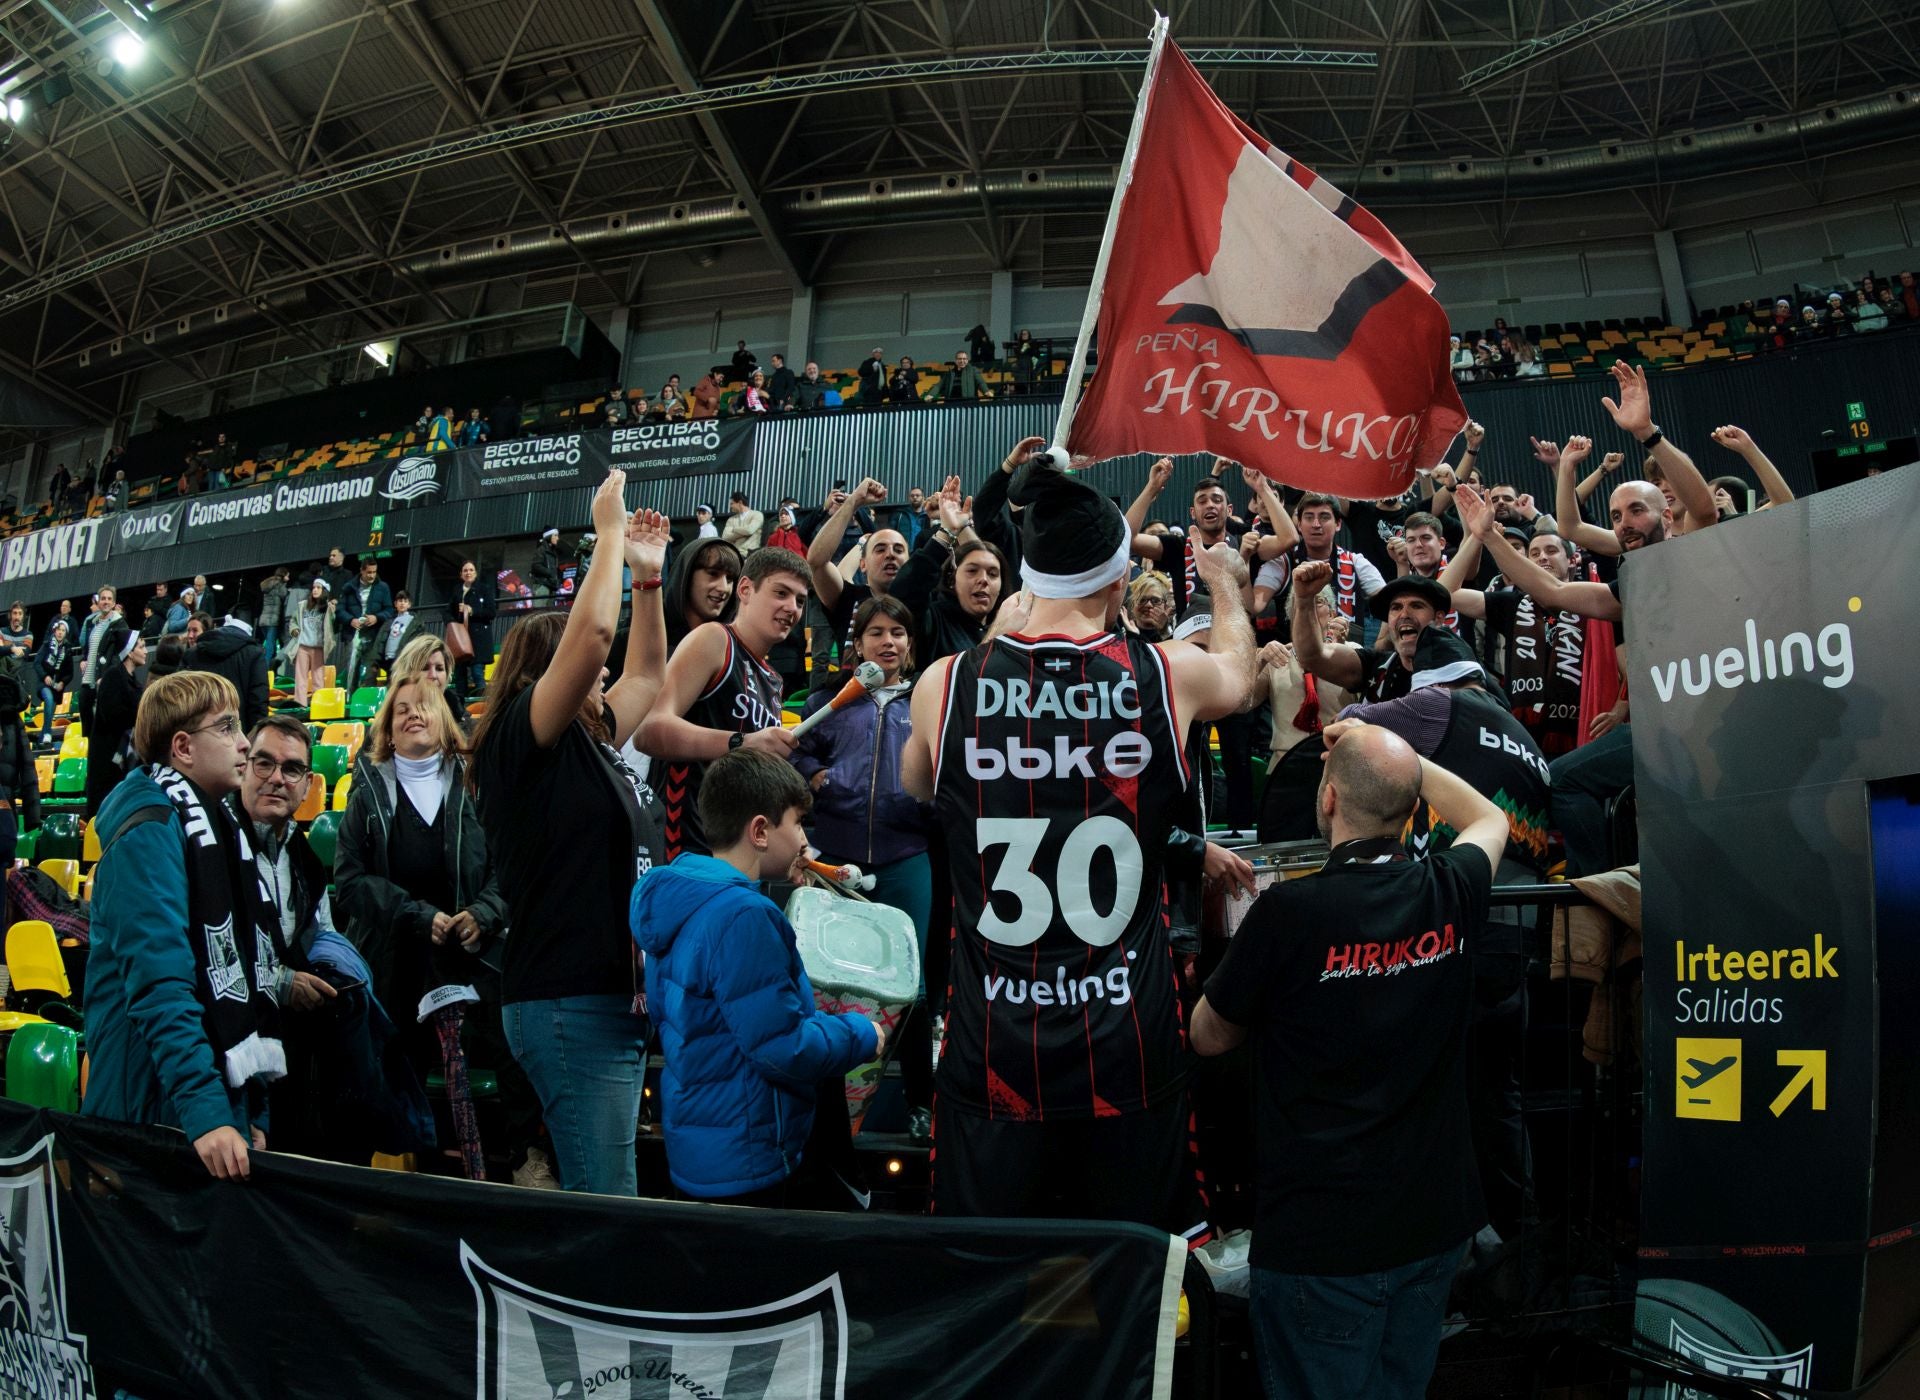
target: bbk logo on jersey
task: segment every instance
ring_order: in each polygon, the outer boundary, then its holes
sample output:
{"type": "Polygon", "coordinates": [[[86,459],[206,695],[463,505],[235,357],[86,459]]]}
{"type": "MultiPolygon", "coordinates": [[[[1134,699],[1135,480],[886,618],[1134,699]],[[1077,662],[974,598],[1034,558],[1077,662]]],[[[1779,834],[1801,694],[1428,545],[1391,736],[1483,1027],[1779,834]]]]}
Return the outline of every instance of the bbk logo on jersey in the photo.
{"type": "Polygon", "coordinates": [[[774,1400],[844,1400],[848,1323],[838,1274],[785,1298],[721,1312],[647,1312],[598,1304],[541,1290],[492,1269],[463,1241],[460,1260],[476,1295],[480,1325],[476,1400],[588,1400],[645,1394],[714,1400],[774,1400]]]}
{"type": "Polygon", "coordinates": [[[0,1395],[41,1397],[45,1400],[94,1400],[96,1393],[85,1338],[75,1334],[68,1323],[63,1260],[57,1222],[51,1135],[22,1156],[0,1160],[0,1395]]]}

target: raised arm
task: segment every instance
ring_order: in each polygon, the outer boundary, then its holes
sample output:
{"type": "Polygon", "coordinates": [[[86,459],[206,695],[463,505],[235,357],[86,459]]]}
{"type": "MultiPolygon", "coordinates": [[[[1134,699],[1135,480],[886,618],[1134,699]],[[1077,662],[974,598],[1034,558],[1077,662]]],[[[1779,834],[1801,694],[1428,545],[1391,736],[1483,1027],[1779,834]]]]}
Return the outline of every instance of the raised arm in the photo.
{"type": "Polygon", "coordinates": [[[1620,620],[1620,605],[1606,585],[1591,582],[1558,580],[1513,547],[1499,528],[1485,499],[1473,488],[1463,485],[1456,497],[1463,523],[1475,534],[1508,580],[1545,607],[1608,620],[1620,620]]]}
{"type": "Polygon", "coordinates": [[[1479,562],[1482,550],[1478,537],[1469,531],[1463,538],[1461,547],[1442,572],[1439,581],[1449,590],[1454,610],[1462,616],[1478,620],[1485,617],[1485,592],[1466,586],[1468,580],[1477,576],[1479,562]]]}
{"type": "Polygon", "coordinates": [[[1295,655],[1303,670],[1350,691],[1358,691],[1366,677],[1357,647],[1342,645],[1330,647],[1323,642],[1313,601],[1332,578],[1332,563],[1325,561],[1308,561],[1295,567],[1290,585],[1293,590],[1291,632],[1295,655]]]}
{"type": "MultiPolygon", "coordinates": [[[[553,748],[579,713],[601,676],[613,642],[617,618],[623,561],[620,550],[596,549],[571,609],[557,650],[546,671],[534,685],[529,717],[535,742],[541,748],[553,748]]],[[[592,520],[599,539],[612,539],[624,536],[628,523],[623,501],[625,472],[612,469],[598,489],[592,503],[592,520]]]]}
{"type": "Polygon", "coordinates": [[[1194,551],[1195,564],[1202,584],[1211,596],[1212,608],[1208,650],[1204,651],[1186,642],[1160,643],[1172,671],[1176,720],[1182,727],[1195,720],[1206,721],[1237,713],[1247,702],[1257,671],[1252,625],[1243,600],[1244,564],[1225,542],[1194,551]]]}
{"type": "Polygon", "coordinates": [[[638,729],[661,691],[667,666],[667,649],[661,586],[646,586],[661,577],[670,536],[668,518],[654,510],[635,510],[629,520],[624,539],[624,561],[632,575],[631,614],[627,646],[620,679],[607,693],[606,700],[615,717],[612,741],[615,748],[622,746],[638,729]]]}
{"type": "Polygon", "coordinates": [[[844,580],[835,559],[847,529],[859,509],[885,499],[886,490],[878,481],[870,477],[862,480],[852,493],[838,494],[834,507],[809,544],[807,559],[812,575],[814,595],[829,612],[835,607],[844,588],[844,580]]]}
{"type": "Polygon", "coordinates": [[[1145,532],[1145,523],[1153,503],[1164,490],[1171,478],[1173,467],[1171,459],[1162,457],[1151,466],[1145,485],[1124,513],[1134,536],[1133,553],[1139,557],[1160,560],[1164,557],[1162,540],[1145,532]]]}
{"type": "Polygon", "coordinates": [[[1774,464],[1743,429],[1732,425],[1725,425],[1714,430],[1710,436],[1714,442],[1741,455],[1753,470],[1770,504],[1777,507],[1796,499],[1794,494],[1774,464]]]}
{"type": "MultiPolygon", "coordinates": [[[[1592,552],[1613,556],[1621,552],[1620,543],[1611,531],[1588,523],[1583,517],[1581,503],[1607,469],[1604,462],[1601,471],[1590,476],[1583,489],[1575,484],[1576,469],[1590,454],[1592,447],[1591,439],[1575,435],[1551,462],[1556,474],[1556,516],[1559,534],[1592,552]]],[[[1545,461],[1555,444],[1534,439],[1537,454],[1545,461]]],[[[1605,461],[1617,466],[1622,459],[1620,454],[1608,454],[1605,461]]]]}
{"type": "MultiPolygon", "coordinates": [[[[1708,527],[1719,521],[1711,488],[1691,457],[1662,435],[1648,450],[1653,460],[1659,464],[1679,504],[1686,510],[1689,530],[1708,527]]],[[[1619,427],[1646,447],[1656,431],[1651,414],[1650,395],[1644,370],[1618,361],[1611,368],[1620,390],[1620,401],[1605,396],[1601,401],[1619,427]]]]}
{"type": "Polygon", "coordinates": [[[1263,562],[1276,558],[1294,545],[1299,539],[1297,528],[1270,479],[1254,468],[1242,467],[1243,480],[1255,493],[1262,513],[1272,531],[1271,535],[1261,537],[1256,548],[1257,558],[1263,562]]]}

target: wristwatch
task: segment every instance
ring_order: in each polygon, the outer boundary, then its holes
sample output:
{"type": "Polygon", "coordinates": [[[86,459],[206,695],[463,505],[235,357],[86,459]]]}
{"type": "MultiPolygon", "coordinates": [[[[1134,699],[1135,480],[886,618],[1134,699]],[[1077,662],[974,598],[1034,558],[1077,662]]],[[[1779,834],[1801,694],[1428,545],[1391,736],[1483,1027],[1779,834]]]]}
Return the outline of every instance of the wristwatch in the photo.
{"type": "Polygon", "coordinates": [[[741,733],[736,731],[728,735],[728,752],[738,751],[743,745],[745,736],[741,733]]]}
{"type": "Polygon", "coordinates": [[[1650,451],[1657,447],[1663,440],[1663,434],[1658,425],[1653,425],[1650,436],[1639,440],[1643,449],[1650,451]]]}

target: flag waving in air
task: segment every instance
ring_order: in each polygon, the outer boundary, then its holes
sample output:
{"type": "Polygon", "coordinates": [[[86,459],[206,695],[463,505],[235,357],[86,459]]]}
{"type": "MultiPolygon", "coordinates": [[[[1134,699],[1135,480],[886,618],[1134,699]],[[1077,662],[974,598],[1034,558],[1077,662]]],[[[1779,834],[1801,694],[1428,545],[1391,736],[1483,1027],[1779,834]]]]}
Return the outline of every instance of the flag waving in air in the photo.
{"type": "Polygon", "coordinates": [[[1176,45],[1158,42],[1114,205],[1092,296],[1098,317],[1099,369],[1076,405],[1073,372],[1055,443],[1077,457],[1206,451],[1252,465],[1277,481],[1365,499],[1398,494],[1410,484],[1414,469],[1435,464],[1467,418],[1448,368],[1448,324],[1428,276],[1377,218],[1257,135],[1225,108],[1176,45]]]}

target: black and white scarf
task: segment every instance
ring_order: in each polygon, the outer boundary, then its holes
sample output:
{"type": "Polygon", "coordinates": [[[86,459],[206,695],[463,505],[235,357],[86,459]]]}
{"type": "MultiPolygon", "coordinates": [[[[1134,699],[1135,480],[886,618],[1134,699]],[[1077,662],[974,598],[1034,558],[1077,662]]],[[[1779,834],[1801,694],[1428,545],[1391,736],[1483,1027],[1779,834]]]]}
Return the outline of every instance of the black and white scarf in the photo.
{"type": "Polygon", "coordinates": [[[155,764],[150,774],[182,818],[188,893],[188,937],[196,962],[196,990],[208,1035],[229,1087],[238,1089],[254,1079],[265,1085],[287,1074],[286,1058],[278,1033],[277,984],[281,964],[275,940],[260,918],[270,905],[245,832],[221,804],[206,801],[190,780],[164,764],[155,764]]]}

